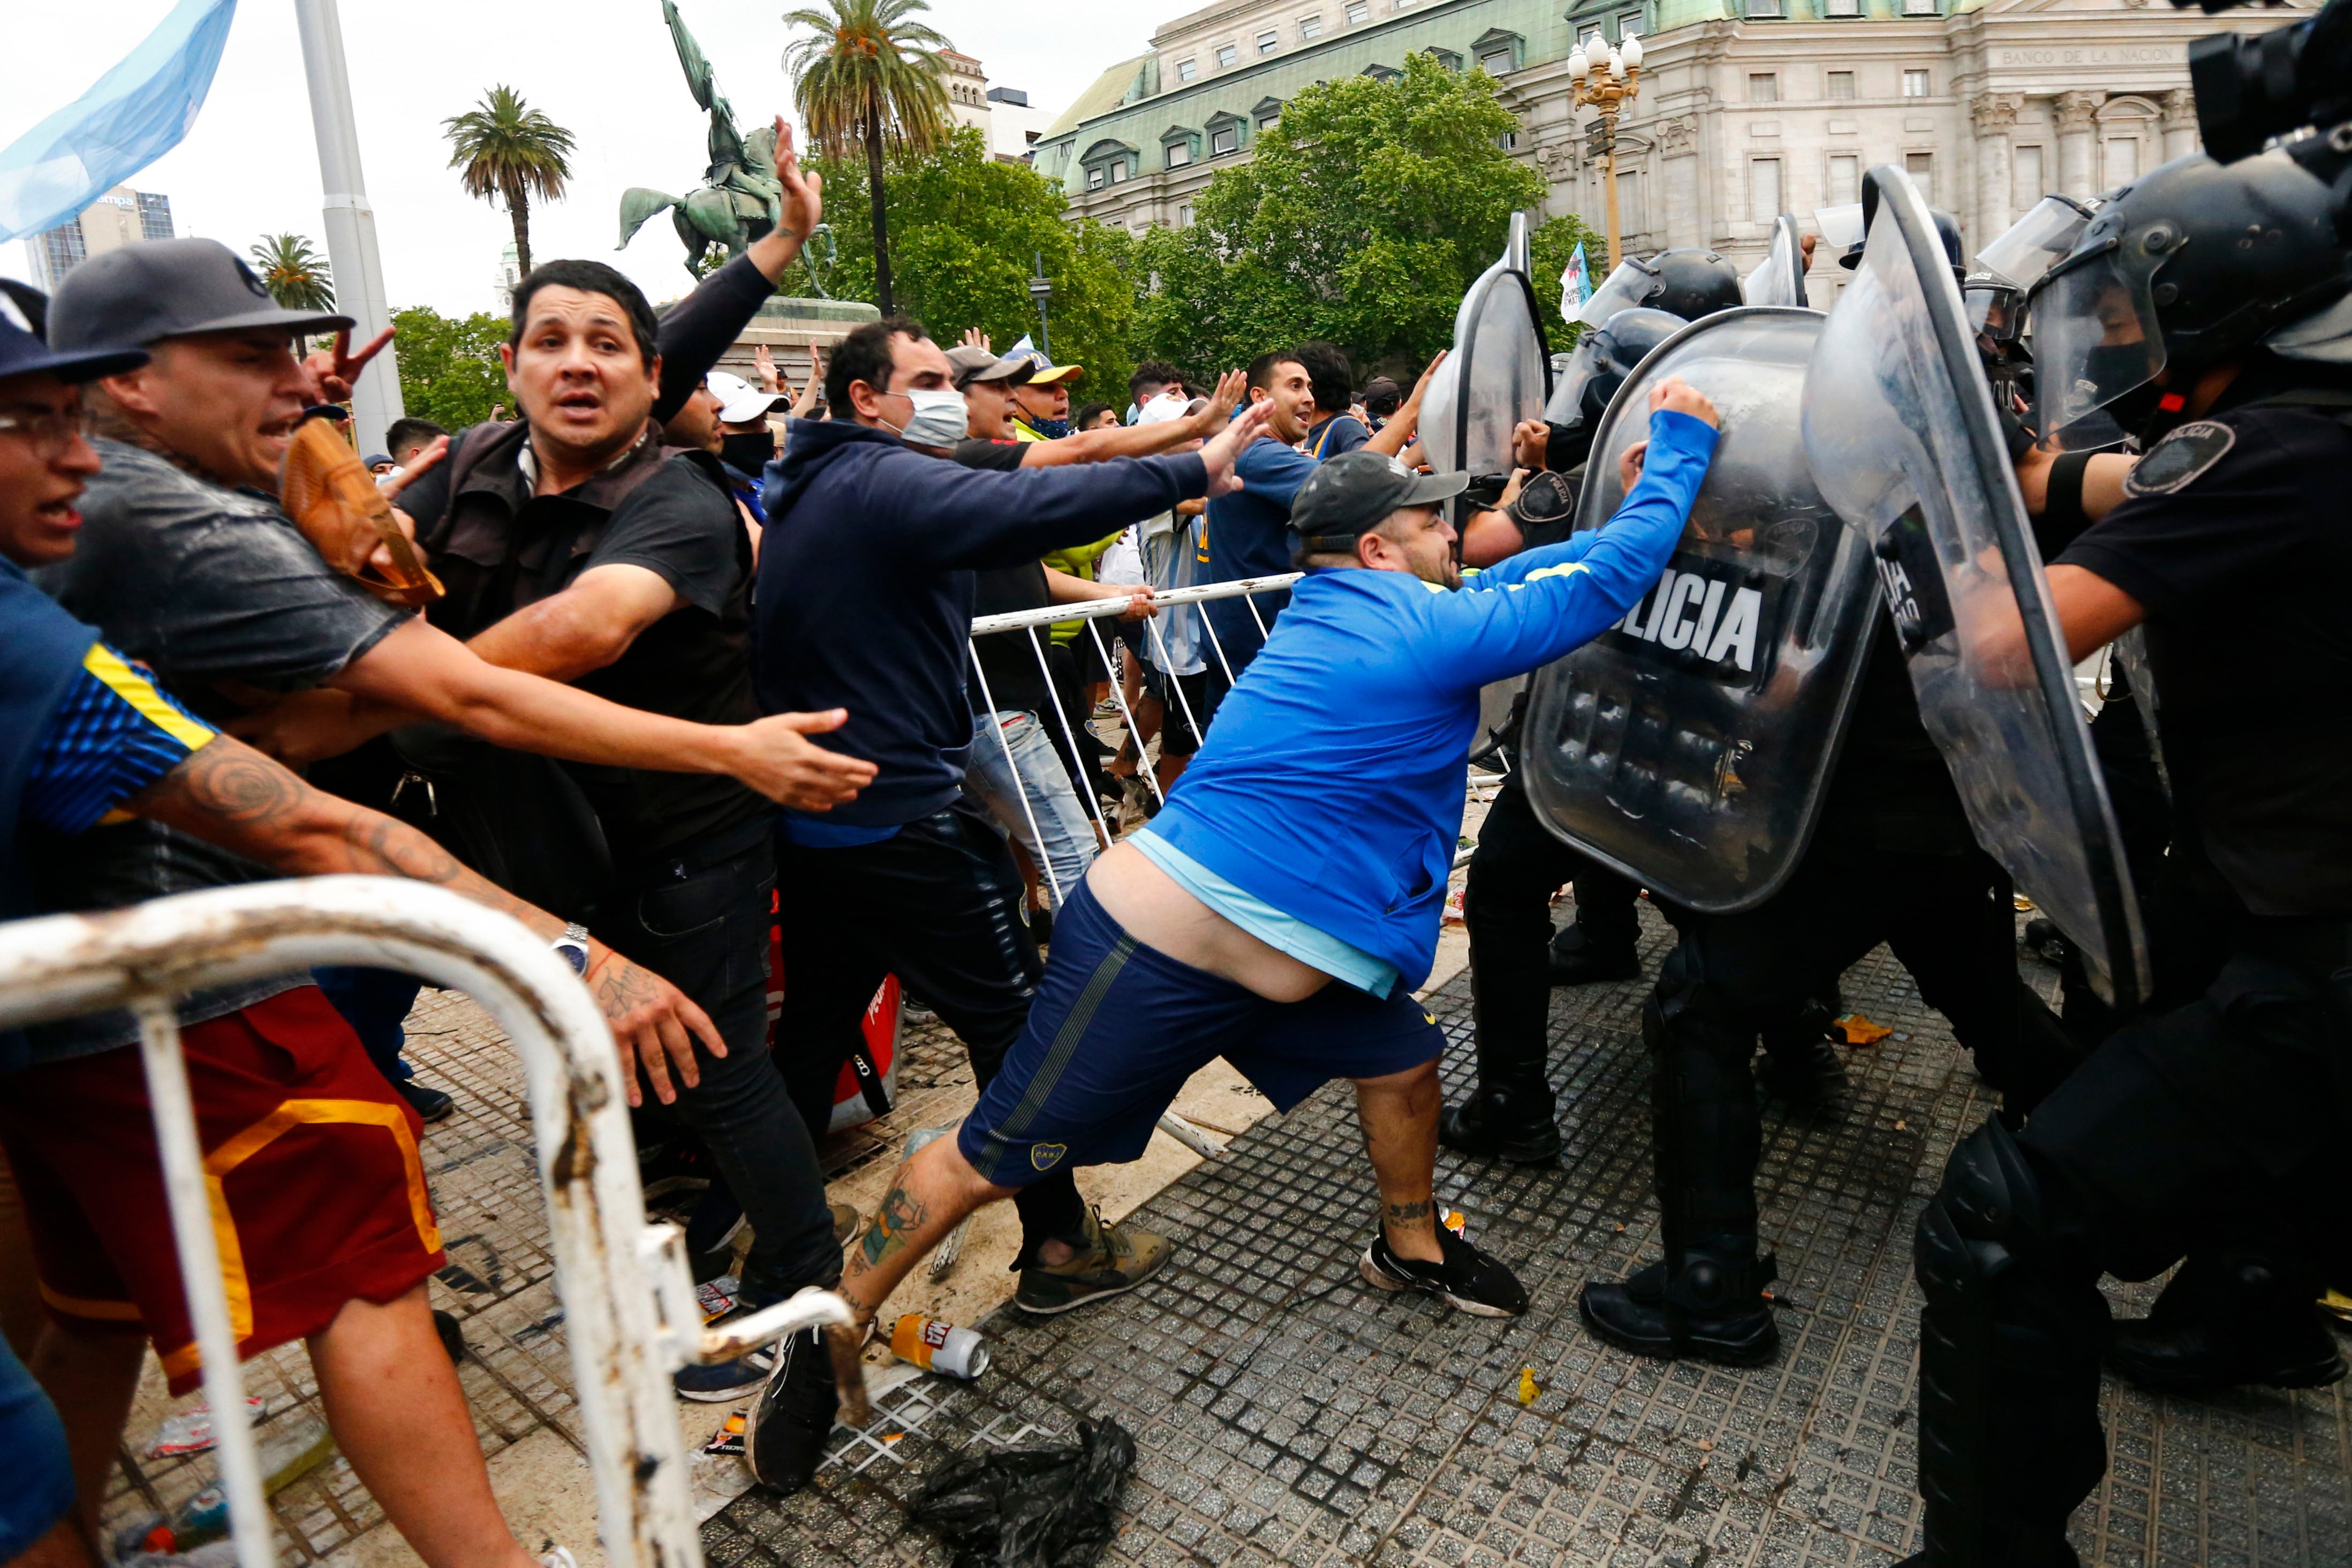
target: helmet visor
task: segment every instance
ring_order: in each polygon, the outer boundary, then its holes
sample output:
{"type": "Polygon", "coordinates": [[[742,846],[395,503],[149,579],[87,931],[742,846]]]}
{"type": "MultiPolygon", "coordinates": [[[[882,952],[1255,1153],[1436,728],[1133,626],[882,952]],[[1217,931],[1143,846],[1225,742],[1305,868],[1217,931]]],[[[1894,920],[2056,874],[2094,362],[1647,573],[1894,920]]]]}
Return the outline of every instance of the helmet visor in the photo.
{"type": "Polygon", "coordinates": [[[2046,428],[2054,431],[2069,424],[2149,381],[2163,369],[2167,355],[2149,287],[2150,267],[2127,265],[2125,247],[2112,240],[2062,262],[2043,277],[2032,295],[2031,316],[2037,382],[2046,428]]]}
{"type": "Polygon", "coordinates": [[[1571,424],[1577,416],[1584,386],[1591,378],[1598,360],[1600,333],[1597,328],[1586,327],[1565,368],[1556,379],[1552,394],[1544,411],[1544,416],[1550,423],[1571,424]]]}
{"type": "Polygon", "coordinates": [[[1641,306],[1660,285],[1655,272],[1637,260],[1627,258],[1608,277],[1579,313],[1578,319],[1590,327],[1599,327],[1619,311],[1641,306]]]}
{"type": "Polygon", "coordinates": [[[2090,214],[2075,203],[2061,196],[2045,196],[2010,228],[1991,241],[1977,257],[1979,267],[1998,275],[2021,290],[2029,289],[2072,250],[2090,221],[2090,214]]]}
{"type": "Polygon", "coordinates": [[[1861,204],[1857,202],[1816,209],[1814,216],[1822,245],[1827,246],[1832,253],[1842,253],[1862,241],[1864,228],[1861,204]]]}

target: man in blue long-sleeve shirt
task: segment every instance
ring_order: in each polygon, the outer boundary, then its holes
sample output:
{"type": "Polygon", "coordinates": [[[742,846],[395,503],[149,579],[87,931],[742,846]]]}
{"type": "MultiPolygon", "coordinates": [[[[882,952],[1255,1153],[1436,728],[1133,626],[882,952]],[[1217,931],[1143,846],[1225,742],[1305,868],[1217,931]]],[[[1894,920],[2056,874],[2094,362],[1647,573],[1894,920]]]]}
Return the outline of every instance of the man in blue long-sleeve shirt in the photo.
{"type": "MultiPolygon", "coordinates": [[[[993,822],[961,793],[974,727],[963,688],[976,570],[1024,564],[1196,498],[1233,490],[1235,455],[1257,435],[1264,415],[1244,416],[1195,454],[982,472],[915,449],[951,447],[965,437],[968,416],[948,358],[917,322],[889,318],[856,330],[830,356],[826,392],[836,418],[793,424],[785,455],[769,468],[753,622],[755,686],[763,709],[778,710],[822,691],[851,716],[821,744],[874,762],[879,772],[859,799],[821,815],[784,812],[777,837],[784,992],[777,1058],[802,1113],[821,1134],[868,1003],[886,973],[895,973],[964,1040],[983,1086],[993,1077],[1029,1011],[1038,964],[1020,913],[1024,887],[993,822]]],[[[1019,1306],[1054,1312],[1134,1287],[1166,1258],[1167,1243],[1131,1228],[1101,1225],[1080,1201],[1066,1168],[1024,1198],[1019,1306]]]]}
{"type": "Polygon", "coordinates": [[[1516,558],[1465,582],[1453,559],[1454,532],[1433,503],[1461,492],[1467,478],[1420,479],[1387,455],[1358,452],[1331,461],[1300,488],[1291,517],[1295,555],[1308,570],[1271,639],[1236,686],[1180,788],[1150,826],[1100,858],[1057,919],[1051,961],[1020,1040],[954,1140],[929,1144],[896,1176],[873,1229],[850,1257],[841,1291],[868,1318],[922,1252],[980,1204],[1026,1189],[1073,1164],[1136,1159],[1180,1085],[1209,1059],[1222,1054],[1286,1111],[1334,1076],[1354,1080],[1383,1216],[1360,1268],[1381,1290],[1429,1291],[1474,1314],[1516,1316],[1528,1298],[1507,1266],[1435,1222],[1432,1205],[1442,1031],[1412,996],[1433,962],[1482,685],[1547,664],[1605,630],[1655,582],[1680,535],[1715,447],[1716,413],[1702,394],[1672,379],[1654,392],[1644,468],[1610,526],[1516,558]]]}

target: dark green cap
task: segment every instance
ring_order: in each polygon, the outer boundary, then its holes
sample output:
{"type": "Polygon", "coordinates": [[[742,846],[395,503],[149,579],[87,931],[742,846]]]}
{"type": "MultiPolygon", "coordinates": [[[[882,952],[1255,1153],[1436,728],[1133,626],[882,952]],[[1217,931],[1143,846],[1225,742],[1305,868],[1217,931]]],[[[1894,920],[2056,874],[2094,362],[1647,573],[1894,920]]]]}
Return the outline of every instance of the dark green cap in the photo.
{"type": "Polygon", "coordinates": [[[1470,474],[1420,475],[1392,456],[1361,449],[1325,461],[1296,494],[1289,523],[1309,553],[1351,553],[1360,535],[1380,526],[1398,509],[1432,505],[1458,496],[1472,483],[1470,474]]]}

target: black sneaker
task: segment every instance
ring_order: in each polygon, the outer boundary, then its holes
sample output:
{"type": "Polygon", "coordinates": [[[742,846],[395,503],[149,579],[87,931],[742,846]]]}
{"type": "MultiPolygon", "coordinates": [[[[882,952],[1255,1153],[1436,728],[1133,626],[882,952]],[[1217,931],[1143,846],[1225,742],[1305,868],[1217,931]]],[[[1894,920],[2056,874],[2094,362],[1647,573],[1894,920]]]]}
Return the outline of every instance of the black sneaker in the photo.
{"type": "Polygon", "coordinates": [[[713,1364],[691,1364],[673,1373],[673,1389],[680,1398],[701,1403],[726,1403],[751,1398],[769,1382],[776,1363],[775,1347],[762,1347],[728,1362],[713,1364]]]}
{"type": "Polygon", "coordinates": [[[822,1326],[797,1333],[776,1345],[773,1368],[745,1421],[744,1458],[758,1481],[787,1496],[804,1488],[813,1479],[838,1411],[838,1393],[822,1326]]]}
{"type": "Polygon", "coordinates": [[[413,1079],[404,1079],[393,1083],[396,1092],[416,1113],[424,1123],[431,1124],[446,1118],[454,1113],[454,1098],[447,1093],[422,1083],[413,1079]]]}
{"type": "Polygon", "coordinates": [[[1457,1310],[1486,1317],[1515,1317],[1525,1313],[1530,1302],[1528,1294],[1508,1266],[1441,1226],[1436,1232],[1444,1260],[1434,1263],[1400,1258],[1389,1246],[1383,1227],[1359,1261],[1362,1279],[1378,1289],[1393,1291],[1415,1291],[1438,1295],[1457,1310]]]}

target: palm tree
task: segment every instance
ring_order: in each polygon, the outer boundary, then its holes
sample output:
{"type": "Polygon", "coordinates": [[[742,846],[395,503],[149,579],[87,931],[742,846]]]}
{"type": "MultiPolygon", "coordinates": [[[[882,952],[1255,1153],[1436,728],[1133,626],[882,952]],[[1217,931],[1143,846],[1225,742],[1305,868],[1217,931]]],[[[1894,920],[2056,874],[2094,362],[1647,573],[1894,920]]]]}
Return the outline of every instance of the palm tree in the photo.
{"type": "Polygon", "coordinates": [[[573,136],[539,110],[529,108],[518,93],[501,84],[487,92],[478,108],[444,120],[445,133],[454,152],[448,167],[463,169],[461,183],[467,193],[486,201],[502,197],[510,216],[520,272],[526,277],[532,267],[529,236],[529,209],[531,196],[549,202],[563,197],[571,172],[567,158],[574,149],[573,136]]]}
{"type": "Polygon", "coordinates": [[[796,102],[810,137],[836,157],[861,140],[866,157],[875,251],[877,302],[885,316],[894,311],[885,211],[883,162],[886,143],[918,154],[933,151],[945,141],[950,128],[940,51],[949,47],[947,39],[928,25],[908,18],[929,8],[928,0],[824,0],[824,7],[807,6],[784,16],[786,26],[809,27],[814,36],[796,40],[786,52],[783,68],[794,78],[796,102]]]}
{"type": "Polygon", "coordinates": [[[314,251],[308,238],[291,234],[267,235],[247,252],[266,290],[282,308],[329,312],[335,305],[334,287],[329,264],[314,251]]]}

